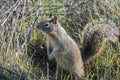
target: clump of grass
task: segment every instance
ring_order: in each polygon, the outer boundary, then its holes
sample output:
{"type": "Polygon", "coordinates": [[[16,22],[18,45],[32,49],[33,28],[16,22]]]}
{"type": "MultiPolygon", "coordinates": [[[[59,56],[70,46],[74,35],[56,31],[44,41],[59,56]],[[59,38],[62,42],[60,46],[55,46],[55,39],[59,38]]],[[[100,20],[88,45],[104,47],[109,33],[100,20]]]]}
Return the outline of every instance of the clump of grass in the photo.
{"type": "Polygon", "coordinates": [[[85,64],[85,69],[87,74],[91,74],[86,77],[88,77],[92,79],[104,79],[102,80],[110,79],[114,79],[119,80],[120,78],[120,77],[117,76],[120,75],[119,71],[120,72],[119,68],[120,70],[119,65],[120,65],[119,60],[120,60],[119,55],[119,49],[120,45],[115,46],[117,45],[111,43],[107,43],[106,48],[104,52],[101,53],[103,54],[97,54],[93,57],[90,58],[85,64]],[[116,47],[118,48],[113,48],[113,46],[116,47]]]}

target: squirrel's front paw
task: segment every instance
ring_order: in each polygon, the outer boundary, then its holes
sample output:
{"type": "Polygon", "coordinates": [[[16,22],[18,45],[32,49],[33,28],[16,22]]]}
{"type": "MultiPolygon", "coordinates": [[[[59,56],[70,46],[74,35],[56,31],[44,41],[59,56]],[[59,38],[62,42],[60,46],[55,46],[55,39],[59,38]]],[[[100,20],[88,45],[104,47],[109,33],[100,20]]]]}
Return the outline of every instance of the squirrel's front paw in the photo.
{"type": "Polygon", "coordinates": [[[50,54],[48,58],[50,60],[52,60],[54,58],[54,54],[50,54]]]}

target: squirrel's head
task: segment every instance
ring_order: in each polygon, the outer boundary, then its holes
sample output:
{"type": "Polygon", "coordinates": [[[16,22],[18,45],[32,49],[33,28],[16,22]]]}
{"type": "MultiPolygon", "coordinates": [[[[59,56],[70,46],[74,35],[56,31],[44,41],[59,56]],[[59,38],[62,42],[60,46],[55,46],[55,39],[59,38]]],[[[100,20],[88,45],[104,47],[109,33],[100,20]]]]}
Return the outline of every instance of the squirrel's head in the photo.
{"type": "Polygon", "coordinates": [[[58,22],[57,19],[56,15],[55,18],[51,13],[49,17],[50,18],[46,18],[42,20],[41,21],[37,26],[37,27],[39,30],[48,34],[52,32],[54,32],[55,27],[58,27],[56,26],[58,22]]]}

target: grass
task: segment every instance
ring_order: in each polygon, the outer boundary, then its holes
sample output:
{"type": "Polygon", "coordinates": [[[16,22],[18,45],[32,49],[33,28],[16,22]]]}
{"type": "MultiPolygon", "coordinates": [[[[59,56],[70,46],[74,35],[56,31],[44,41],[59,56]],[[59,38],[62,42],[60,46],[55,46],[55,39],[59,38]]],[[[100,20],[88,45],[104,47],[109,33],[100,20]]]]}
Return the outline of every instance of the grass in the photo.
{"type": "MultiPolygon", "coordinates": [[[[107,8],[107,3],[109,3],[109,0],[105,0],[105,4],[102,0],[96,7],[96,3],[94,3],[94,7],[96,14],[91,9],[93,5],[92,2],[85,1],[87,2],[83,3],[84,5],[77,3],[71,0],[65,3],[64,4],[62,0],[55,1],[57,0],[48,1],[44,1],[42,0],[42,4],[47,4],[51,3],[56,4],[56,2],[61,5],[65,5],[64,6],[68,5],[69,7],[70,8],[62,7],[64,8],[49,10],[53,7],[44,6],[41,15],[38,19],[38,20],[34,26],[26,44],[22,50],[21,51],[21,47],[25,40],[24,36],[28,29],[32,23],[37,9],[37,5],[41,2],[40,0],[36,0],[32,2],[24,2],[28,0],[23,0],[23,3],[21,1],[20,4],[24,4],[33,4],[33,8],[31,11],[31,7],[25,6],[25,5],[17,7],[15,10],[16,6],[10,7],[15,3],[10,3],[12,2],[8,1],[2,4],[6,5],[2,7],[0,3],[0,11],[1,9],[0,16],[0,24],[1,22],[0,29],[0,76],[0,80],[44,80],[48,78],[48,76],[50,80],[55,80],[56,76],[56,64],[55,60],[49,61],[47,57],[45,43],[45,36],[36,29],[37,24],[43,17],[47,17],[49,12],[58,13],[59,20],[60,22],[66,30],[69,35],[78,43],[78,46],[81,46],[81,39],[82,31],[84,27],[86,24],[95,20],[106,19],[110,19],[115,22],[119,25],[119,21],[120,17],[119,13],[120,9],[120,1],[118,0],[110,0],[111,2],[113,1],[115,2],[114,7],[115,5],[115,9],[112,5],[108,5],[112,8],[107,8]],[[16,57],[16,53],[20,53],[23,55],[17,56],[16,57]],[[16,13],[14,15],[12,11],[13,9],[16,13]],[[67,14],[59,15],[63,12],[67,14]],[[71,1],[74,4],[70,5],[71,1]],[[22,8],[22,11],[18,11],[21,10],[22,8]],[[81,11],[78,13],[76,12],[81,11]]],[[[81,78],[81,80],[120,80],[120,43],[118,42],[114,44],[110,42],[105,46],[105,50],[101,53],[103,54],[97,54],[93,56],[84,63],[85,67],[85,71],[86,73],[85,77],[81,78]]],[[[73,80],[73,76],[68,72],[64,72],[63,76],[64,74],[63,80],[73,80]]],[[[16,4],[20,2],[17,0],[16,4]]],[[[57,6],[53,6],[54,9],[57,6]]]]}

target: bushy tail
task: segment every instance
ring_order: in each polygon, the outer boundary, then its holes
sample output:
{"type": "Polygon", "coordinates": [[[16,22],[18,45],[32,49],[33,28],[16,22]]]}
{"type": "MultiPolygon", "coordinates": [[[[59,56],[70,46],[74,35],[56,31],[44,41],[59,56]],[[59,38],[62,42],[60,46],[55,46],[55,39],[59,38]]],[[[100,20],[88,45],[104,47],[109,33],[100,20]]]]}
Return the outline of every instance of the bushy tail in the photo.
{"type": "Polygon", "coordinates": [[[105,44],[106,46],[106,42],[110,41],[115,42],[118,40],[119,32],[118,27],[116,27],[116,26],[113,22],[109,21],[107,22],[101,22],[103,23],[98,22],[90,23],[86,25],[84,31],[83,31],[82,46],[82,56],[84,61],[88,59],[88,57],[89,57],[95,53],[101,53],[104,49],[105,44]]]}

